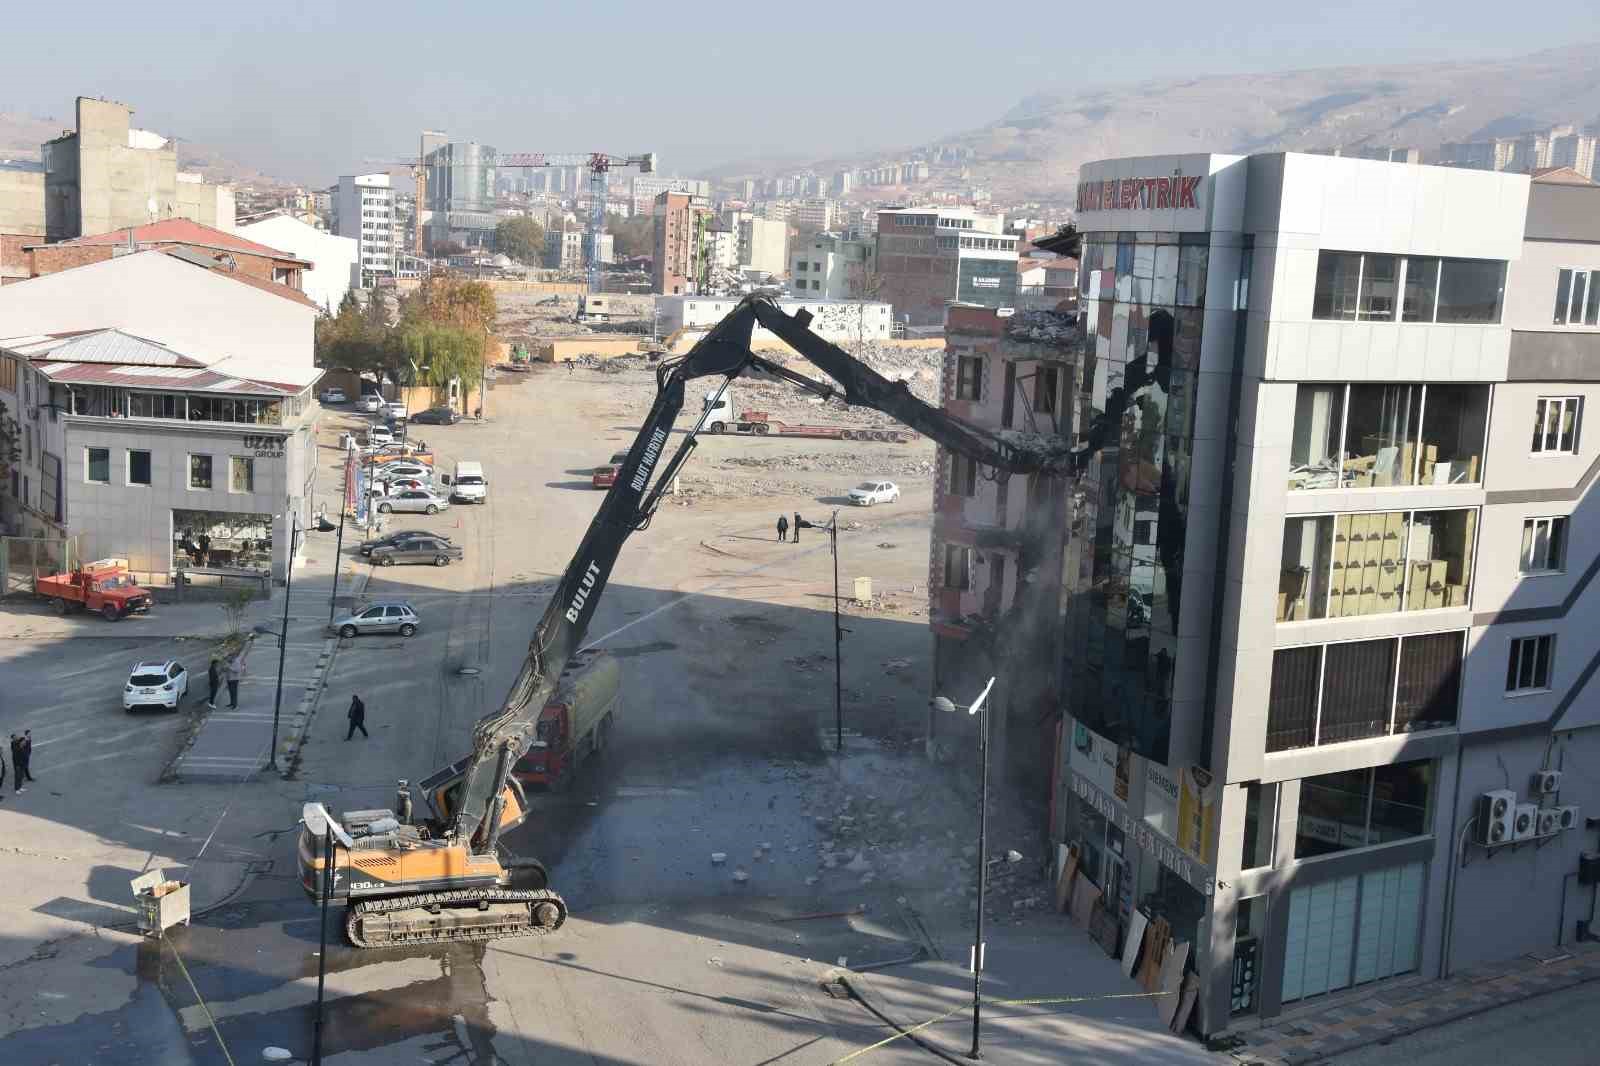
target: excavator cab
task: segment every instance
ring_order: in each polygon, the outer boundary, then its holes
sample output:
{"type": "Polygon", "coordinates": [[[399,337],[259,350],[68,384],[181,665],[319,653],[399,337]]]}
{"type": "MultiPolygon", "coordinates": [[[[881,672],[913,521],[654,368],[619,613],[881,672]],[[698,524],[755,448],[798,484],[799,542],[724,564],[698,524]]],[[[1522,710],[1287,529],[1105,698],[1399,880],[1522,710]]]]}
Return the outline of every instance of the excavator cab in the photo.
{"type": "MultiPolygon", "coordinates": [[[[440,826],[449,825],[455,813],[460,791],[465,779],[467,768],[474,758],[469,755],[423,779],[420,786],[434,820],[440,826]]],[[[528,805],[524,789],[515,777],[508,775],[501,793],[501,811],[498,830],[503,833],[520,825],[527,817],[528,805]]]]}

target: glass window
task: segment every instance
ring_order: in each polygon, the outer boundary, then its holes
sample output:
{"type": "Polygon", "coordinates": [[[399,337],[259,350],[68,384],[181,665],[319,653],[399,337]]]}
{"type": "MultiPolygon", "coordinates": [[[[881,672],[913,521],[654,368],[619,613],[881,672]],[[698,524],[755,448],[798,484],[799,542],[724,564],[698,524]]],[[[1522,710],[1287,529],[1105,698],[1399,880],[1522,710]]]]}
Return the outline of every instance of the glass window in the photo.
{"type": "Polygon", "coordinates": [[[956,496],[973,497],[976,493],[976,482],[977,462],[971,457],[952,453],[951,457],[949,491],[956,496]]]}
{"type": "Polygon", "coordinates": [[[189,488],[194,489],[213,489],[213,460],[211,455],[203,454],[190,454],[189,459],[189,488]]]}
{"type": "Polygon", "coordinates": [[[1203,306],[1206,283],[1208,248],[1204,245],[1186,245],[1179,247],[1178,279],[1176,301],[1179,306],[1188,307],[1203,306]]]}
{"type": "Polygon", "coordinates": [[[1465,634],[1458,631],[1406,637],[1402,642],[1397,688],[1394,729],[1396,733],[1446,727],[1456,722],[1465,634]]]}
{"type": "Polygon", "coordinates": [[[86,461],[86,480],[90,482],[109,484],[109,448],[90,447],[85,449],[86,461]]]}
{"type": "Polygon", "coordinates": [[[1442,323],[1468,323],[1491,324],[1501,320],[1506,265],[1503,261],[1489,260],[1441,259],[1440,266],[1436,321],[1442,323]]]}
{"type": "Polygon", "coordinates": [[[1558,325],[1585,325],[1592,326],[1600,324],[1600,271],[1577,269],[1561,269],[1559,273],[1553,322],[1558,325]]]}
{"type": "Polygon", "coordinates": [[[230,457],[230,492],[247,493],[254,491],[253,465],[253,458],[241,457],[230,457]]]}
{"type": "Polygon", "coordinates": [[[1343,484],[1347,487],[1382,487],[1414,484],[1415,446],[1420,418],[1423,386],[1411,384],[1352,384],[1349,393],[1344,445],[1343,484]]]}
{"type": "Polygon", "coordinates": [[[1520,568],[1521,573],[1548,573],[1564,571],[1567,517],[1547,517],[1543,518],[1531,518],[1524,521],[1523,528],[1520,568]]]}
{"type": "Polygon", "coordinates": [[[1329,251],[1319,252],[1312,313],[1313,319],[1354,320],[1357,316],[1358,294],[1362,262],[1361,253],[1329,251]]]}
{"type": "Polygon", "coordinates": [[[1295,423],[1291,447],[1289,489],[1339,488],[1339,444],[1343,430],[1343,418],[1346,389],[1345,385],[1302,385],[1297,389],[1295,423]]]}
{"type": "Polygon", "coordinates": [[[1553,635],[1543,635],[1511,640],[1506,687],[1507,693],[1542,691],[1549,689],[1553,635]]]}
{"type": "Polygon", "coordinates": [[[981,357],[957,356],[956,399],[977,402],[981,400],[981,393],[983,362],[981,357]]]}
{"type": "Polygon", "coordinates": [[[1413,513],[1409,524],[1406,553],[1409,566],[1407,570],[1404,608],[1409,611],[1468,606],[1475,542],[1476,510],[1449,510],[1413,513]]]}
{"type": "Polygon", "coordinates": [[[1537,400],[1532,449],[1533,453],[1568,454],[1575,452],[1580,406],[1580,397],[1542,397],[1537,400]]]}
{"type": "Polygon", "coordinates": [[[1418,484],[1432,485],[1477,484],[1481,479],[1481,464],[1487,419],[1489,387],[1480,385],[1448,385],[1434,384],[1426,387],[1418,477],[1418,484]]]}
{"type": "Polygon", "coordinates": [[[1056,408],[1056,400],[1059,389],[1059,369],[1052,367],[1039,367],[1035,372],[1033,406],[1035,413],[1053,413],[1056,408]]]}
{"type": "Polygon", "coordinates": [[[1333,743],[1385,735],[1389,730],[1397,642],[1393,638],[1334,644],[1327,646],[1318,736],[1318,743],[1333,743]]]}
{"type": "Polygon", "coordinates": [[[945,558],[944,587],[951,589],[967,590],[971,588],[971,549],[961,545],[946,545],[945,558]]]}
{"type": "Polygon", "coordinates": [[[1426,835],[1431,831],[1431,799],[1435,765],[1429,759],[1332,773],[1302,779],[1294,857],[1303,859],[1426,835]]]}
{"type": "Polygon", "coordinates": [[[1249,870],[1272,865],[1276,823],[1277,785],[1249,782],[1245,787],[1245,812],[1240,870],[1249,870]]]}
{"type": "Polygon", "coordinates": [[[1365,846],[1372,842],[1367,835],[1372,770],[1365,768],[1338,772],[1301,779],[1294,858],[1303,859],[1365,846]]]}
{"type": "Polygon", "coordinates": [[[1402,322],[1431,322],[1435,319],[1438,290],[1439,259],[1435,257],[1407,257],[1405,264],[1405,276],[1402,303],[1402,322]]]}
{"type": "Polygon", "coordinates": [[[1334,521],[1332,516],[1286,519],[1282,555],[1282,567],[1277,602],[1276,620],[1280,622],[1319,619],[1326,616],[1329,599],[1330,565],[1332,554],[1334,521]]]}
{"type": "Polygon", "coordinates": [[[1357,318],[1364,320],[1393,321],[1395,317],[1399,262],[1396,256],[1367,254],[1363,257],[1357,318]]]}
{"type": "Polygon", "coordinates": [[[146,450],[128,450],[127,455],[127,484],[132,485],[148,486],[152,483],[151,476],[151,453],[146,450]]]}
{"type": "Polygon", "coordinates": [[[1310,646],[1275,650],[1270,683],[1266,751],[1271,752],[1311,746],[1315,743],[1316,718],[1321,666],[1321,646],[1310,646]]]}

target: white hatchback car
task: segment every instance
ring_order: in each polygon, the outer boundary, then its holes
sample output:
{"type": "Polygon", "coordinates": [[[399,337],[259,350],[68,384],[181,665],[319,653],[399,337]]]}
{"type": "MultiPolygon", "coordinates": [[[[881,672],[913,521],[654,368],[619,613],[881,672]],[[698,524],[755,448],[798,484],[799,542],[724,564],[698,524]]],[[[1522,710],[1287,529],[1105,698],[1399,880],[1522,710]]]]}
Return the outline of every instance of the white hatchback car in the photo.
{"type": "Polygon", "coordinates": [[[876,503],[894,502],[900,498],[900,490],[893,481],[866,481],[851,489],[848,494],[851,502],[859,506],[870,506],[876,503]]]}
{"type": "Polygon", "coordinates": [[[368,413],[376,413],[383,411],[384,403],[382,397],[374,393],[364,393],[356,402],[356,408],[360,411],[368,413]]]}
{"type": "Polygon", "coordinates": [[[168,710],[176,711],[187,693],[189,676],[184,667],[177,661],[168,660],[159,662],[140,662],[133,667],[123,693],[124,710],[130,713],[141,707],[161,707],[168,710]]]}

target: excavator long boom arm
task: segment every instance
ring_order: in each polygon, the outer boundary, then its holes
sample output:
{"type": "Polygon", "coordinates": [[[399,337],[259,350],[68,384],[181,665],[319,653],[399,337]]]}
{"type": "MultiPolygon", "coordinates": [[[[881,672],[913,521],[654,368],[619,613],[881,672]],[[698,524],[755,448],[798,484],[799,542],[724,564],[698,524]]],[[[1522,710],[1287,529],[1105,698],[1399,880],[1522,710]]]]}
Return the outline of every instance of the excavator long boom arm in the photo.
{"type": "Polygon", "coordinates": [[[475,727],[472,755],[468,758],[450,815],[450,830],[479,849],[493,845],[499,820],[501,798],[511,766],[533,743],[536,719],[555,689],[567,660],[579,651],[613,567],[629,535],[647,526],[663,491],[693,451],[704,414],[697,411],[696,423],[665,466],[661,462],[683,403],[688,381],[719,374],[729,381],[750,369],[762,371],[825,397],[841,392],[846,403],[873,408],[920,432],[950,450],[1011,474],[1066,470],[1070,457],[1059,441],[1000,437],[919,400],[903,382],[892,382],[810,329],[808,314],[786,315],[768,296],[745,298],[682,358],[663,360],[657,370],[657,394],[651,409],[537,627],[522,666],[501,707],[482,718],[475,727]],[[765,327],[836,382],[838,389],[752,353],[751,338],[757,325],[765,327]]]}

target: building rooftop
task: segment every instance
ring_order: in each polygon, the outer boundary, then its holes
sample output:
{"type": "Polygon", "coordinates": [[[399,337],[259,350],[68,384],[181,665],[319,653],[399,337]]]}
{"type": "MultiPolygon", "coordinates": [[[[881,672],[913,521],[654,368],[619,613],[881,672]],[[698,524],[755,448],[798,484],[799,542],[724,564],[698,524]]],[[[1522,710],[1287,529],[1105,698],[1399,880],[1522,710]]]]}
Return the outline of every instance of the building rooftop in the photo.
{"type": "Polygon", "coordinates": [[[226,358],[210,365],[155,341],[114,329],[31,335],[0,339],[0,349],[27,359],[55,383],[106,385],[150,389],[172,389],[267,395],[289,395],[299,390],[295,385],[234,376],[226,371],[230,360],[226,358]]]}
{"type": "Polygon", "coordinates": [[[1536,183],[1551,184],[1594,185],[1593,181],[1572,167],[1563,166],[1540,168],[1532,171],[1531,180],[1536,183]]]}
{"type": "Polygon", "coordinates": [[[307,265],[311,264],[290,254],[230,232],[187,219],[171,218],[141,225],[62,241],[48,247],[94,246],[143,245],[183,244],[286,260],[307,265]]]}
{"type": "Polygon", "coordinates": [[[0,347],[17,355],[32,359],[145,367],[204,367],[204,362],[183,355],[156,341],[113,329],[74,331],[0,339],[0,347]]]}

